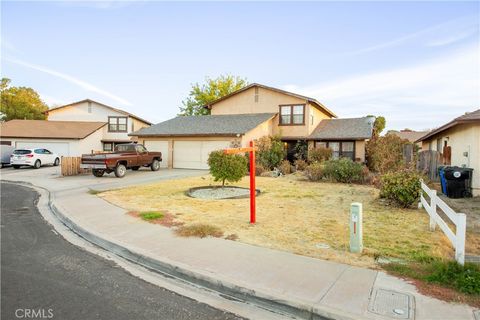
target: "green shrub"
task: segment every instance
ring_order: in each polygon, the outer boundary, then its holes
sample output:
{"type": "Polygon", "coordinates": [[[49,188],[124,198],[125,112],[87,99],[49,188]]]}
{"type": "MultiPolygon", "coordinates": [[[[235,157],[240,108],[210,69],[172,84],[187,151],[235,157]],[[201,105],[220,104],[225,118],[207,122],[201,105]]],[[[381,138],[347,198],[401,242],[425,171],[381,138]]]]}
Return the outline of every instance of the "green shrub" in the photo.
{"type": "Polygon", "coordinates": [[[264,136],[258,140],[256,144],[258,148],[258,150],[256,154],[257,162],[261,164],[266,170],[271,170],[276,167],[278,167],[282,160],[284,160],[286,155],[286,151],[284,145],[279,136],[264,136]]]}
{"type": "Polygon", "coordinates": [[[362,164],[354,162],[348,158],[339,158],[341,159],[329,160],[325,162],[325,166],[324,173],[325,177],[334,181],[345,183],[359,182],[363,182],[363,173],[364,173],[362,164]]]}
{"type": "Polygon", "coordinates": [[[332,149],[323,147],[316,147],[318,148],[313,148],[308,151],[308,161],[312,163],[315,162],[323,162],[328,160],[331,159],[332,155],[332,149]]]}
{"type": "Polygon", "coordinates": [[[146,212],[142,212],[138,215],[144,220],[146,220],[148,221],[160,219],[164,217],[164,215],[162,212],[154,211],[148,211],[146,212]]]}
{"type": "Polygon", "coordinates": [[[294,148],[295,152],[294,157],[298,160],[306,160],[308,156],[308,145],[307,141],[303,140],[298,140],[294,148]]]}
{"type": "Polygon", "coordinates": [[[235,182],[239,181],[242,177],[246,175],[247,171],[247,161],[245,157],[241,155],[231,154],[226,154],[221,150],[210,152],[208,160],[208,164],[210,168],[210,174],[214,177],[214,181],[222,181],[222,186],[226,185],[224,181],[235,182]]]}
{"type": "Polygon", "coordinates": [[[387,134],[386,136],[374,138],[367,143],[366,148],[366,152],[367,164],[370,170],[381,173],[401,170],[405,168],[405,163],[403,155],[403,151],[404,145],[408,142],[393,134],[387,134]]]}
{"type": "Polygon", "coordinates": [[[305,168],[305,175],[309,180],[314,181],[319,181],[323,178],[324,172],[324,165],[318,162],[316,162],[309,165],[305,168]]]}
{"type": "Polygon", "coordinates": [[[402,207],[408,207],[415,203],[419,198],[421,187],[420,178],[421,180],[421,175],[414,170],[409,169],[405,169],[400,171],[387,173],[381,177],[380,186],[380,197],[392,200],[398,205],[402,207]]]}
{"type": "Polygon", "coordinates": [[[292,172],[291,167],[291,165],[289,161],[287,160],[283,160],[280,164],[278,168],[278,169],[282,174],[286,175],[291,173],[292,172]]]}
{"type": "Polygon", "coordinates": [[[295,160],[294,164],[296,168],[297,171],[304,171],[306,169],[307,165],[308,165],[306,161],[301,159],[297,159],[299,160],[295,160]]]}

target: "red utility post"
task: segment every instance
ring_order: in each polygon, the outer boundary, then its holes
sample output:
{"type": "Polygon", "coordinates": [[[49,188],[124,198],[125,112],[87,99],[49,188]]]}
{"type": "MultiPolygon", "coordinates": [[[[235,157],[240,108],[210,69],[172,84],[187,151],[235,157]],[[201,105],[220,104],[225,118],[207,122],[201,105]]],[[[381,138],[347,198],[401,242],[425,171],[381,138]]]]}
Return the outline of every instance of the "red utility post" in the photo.
{"type": "Polygon", "coordinates": [[[224,152],[226,154],[233,154],[249,152],[250,172],[250,223],[255,225],[256,219],[256,205],[255,200],[256,196],[255,177],[255,148],[254,141],[250,141],[249,147],[245,148],[237,148],[225,149],[224,152]]]}

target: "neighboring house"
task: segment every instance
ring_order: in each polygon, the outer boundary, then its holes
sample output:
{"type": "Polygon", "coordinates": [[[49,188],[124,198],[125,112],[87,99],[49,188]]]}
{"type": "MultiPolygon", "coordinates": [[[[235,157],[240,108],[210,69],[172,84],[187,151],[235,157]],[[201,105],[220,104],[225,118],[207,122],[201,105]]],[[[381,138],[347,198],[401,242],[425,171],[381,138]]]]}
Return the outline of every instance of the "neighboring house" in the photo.
{"type": "Polygon", "coordinates": [[[137,137],[147,148],[162,151],[165,165],[176,168],[208,169],[207,160],[211,151],[237,145],[247,146],[249,141],[268,135],[280,135],[289,154],[292,154],[297,141],[308,141],[310,147],[326,145],[332,148],[336,157],[345,156],[361,162],[365,162],[365,141],[371,138],[374,118],[337,119],[335,114],[315,99],[278,89],[258,84],[252,84],[205,106],[211,111],[211,116],[181,116],[135,132],[131,136],[137,137]]]}
{"type": "Polygon", "coordinates": [[[392,134],[397,136],[404,140],[408,140],[411,143],[415,143],[421,151],[422,147],[422,141],[415,142],[417,141],[417,140],[426,135],[429,131],[416,131],[409,129],[404,129],[399,131],[394,130],[390,130],[386,133],[388,134],[392,134]]]}
{"type": "Polygon", "coordinates": [[[112,151],[116,144],[126,143],[131,142],[130,133],[151,126],[150,122],[130,113],[89,99],[80,101],[50,109],[46,113],[48,121],[88,121],[109,123],[104,128],[100,147],[97,151],[112,151]]]}
{"type": "Polygon", "coordinates": [[[42,147],[47,149],[62,156],[80,155],[83,153],[89,153],[93,150],[97,150],[102,147],[101,140],[103,136],[104,129],[108,123],[104,122],[64,121],[28,120],[12,120],[0,124],[0,144],[14,146],[15,148],[42,147]]]}
{"type": "Polygon", "coordinates": [[[474,168],[472,186],[474,195],[480,196],[480,108],[478,110],[465,114],[430,132],[417,140],[416,142],[423,142],[422,150],[434,150],[442,153],[445,150],[449,150],[450,155],[450,164],[454,166],[474,168]]]}

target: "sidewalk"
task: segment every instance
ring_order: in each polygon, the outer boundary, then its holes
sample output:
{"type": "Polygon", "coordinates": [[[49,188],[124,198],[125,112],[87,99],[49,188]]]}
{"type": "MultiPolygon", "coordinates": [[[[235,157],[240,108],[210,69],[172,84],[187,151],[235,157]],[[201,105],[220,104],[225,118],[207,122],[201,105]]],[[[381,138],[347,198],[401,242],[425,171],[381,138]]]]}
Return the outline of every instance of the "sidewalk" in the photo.
{"type": "MultiPolygon", "coordinates": [[[[128,259],[168,274],[265,306],[283,310],[302,318],[326,319],[474,319],[473,308],[465,305],[447,303],[418,294],[414,286],[400,279],[381,272],[297,255],[293,254],[216,238],[177,238],[170,229],[134,218],[125,214],[124,210],[88,193],[88,187],[72,184],[70,179],[28,179],[22,176],[23,181],[45,188],[51,192],[52,207],[57,215],[76,232],[99,245],[128,259]]],[[[6,180],[17,180],[15,176],[10,175],[6,180]]]]}

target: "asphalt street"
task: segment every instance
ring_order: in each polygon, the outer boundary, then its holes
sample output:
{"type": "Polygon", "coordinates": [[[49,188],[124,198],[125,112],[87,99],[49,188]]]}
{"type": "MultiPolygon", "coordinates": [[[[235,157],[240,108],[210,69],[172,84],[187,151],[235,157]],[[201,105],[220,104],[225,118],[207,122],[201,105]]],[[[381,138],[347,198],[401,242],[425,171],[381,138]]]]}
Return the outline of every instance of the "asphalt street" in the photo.
{"type": "Polygon", "coordinates": [[[49,224],[42,218],[35,205],[39,195],[33,190],[26,187],[2,183],[1,190],[1,319],[113,319],[117,320],[126,319],[241,319],[236,316],[211,307],[144,281],[133,276],[112,262],[83,250],[71,244],[57,234],[49,224]]]}

